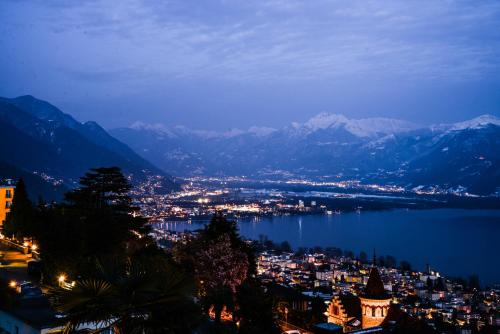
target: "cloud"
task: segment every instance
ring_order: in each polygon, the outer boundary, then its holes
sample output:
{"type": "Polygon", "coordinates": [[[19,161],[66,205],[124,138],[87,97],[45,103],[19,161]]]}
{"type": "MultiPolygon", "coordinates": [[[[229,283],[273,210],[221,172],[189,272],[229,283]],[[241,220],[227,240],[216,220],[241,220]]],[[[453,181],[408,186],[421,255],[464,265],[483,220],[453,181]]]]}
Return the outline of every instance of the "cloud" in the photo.
{"type": "Polygon", "coordinates": [[[401,79],[412,80],[440,80],[459,81],[476,80],[499,73],[500,32],[497,28],[500,21],[500,2],[426,1],[333,1],[329,0],[309,1],[274,0],[258,2],[238,1],[216,1],[208,3],[195,1],[170,1],[166,2],[130,0],[116,1],[98,0],[75,2],[34,0],[19,2],[7,2],[2,5],[8,12],[2,18],[5,29],[20,33],[30,25],[36,32],[36,37],[55,50],[63,40],[71,47],[57,51],[70,59],[82,54],[77,63],[65,60],[64,56],[52,57],[63,70],[83,80],[107,79],[115,74],[124,80],[187,80],[202,78],[245,82],[291,82],[317,80],[401,79]],[[133,75],[122,75],[128,71],[133,75]]]}

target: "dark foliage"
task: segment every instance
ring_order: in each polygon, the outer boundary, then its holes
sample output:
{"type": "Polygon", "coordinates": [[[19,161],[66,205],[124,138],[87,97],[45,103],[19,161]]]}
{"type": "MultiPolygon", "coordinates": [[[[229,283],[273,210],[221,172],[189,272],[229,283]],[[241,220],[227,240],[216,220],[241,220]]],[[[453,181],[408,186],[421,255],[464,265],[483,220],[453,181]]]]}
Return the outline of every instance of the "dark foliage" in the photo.
{"type": "Polygon", "coordinates": [[[39,208],[38,219],[43,229],[34,230],[35,238],[39,241],[43,256],[46,274],[50,276],[63,272],[75,276],[85,277],[87,275],[93,275],[96,261],[104,260],[108,258],[123,258],[135,248],[151,243],[146,234],[148,230],[145,220],[130,214],[134,211],[128,193],[130,186],[118,167],[93,169],[80,179],[80,187],[66,194],[63,205],[43,206],[39,208]]]}
{"type": "Polygon", "coordinates": [[[55,282],[54,276],[63,272],[76,284],[69,290],[57,287],[52,290],[52,296],[57,308],[66,314],[66,332],[73,332],[81,323],[92,323],[102,328],[112,328],[122,333],[184,333],[192,331],[199,323],[201,314],[193,298],[195,291],[194,281],[163,251],[148,237],[146,221],[133,215],[135,209],[129,196],[130,185],[117,167],[91,169],[81,180],[79,189],[67,193],[63,205],[39,205],[38,216],[44,226],[35,233],[42,252],[44,276],[48,284],[55,282]]]}
{"type": "Polygon", "coordinates": [[[178,245],[174,251],[174,256],[178,262],[183,264],[184,268],[189,268],[198,281],[199,289],[198,295],[207,314],[212,306],[215,314],[215,325],[213,329],[217,333],[231,332],[235,330],[234,322],[240,321],[239,333],[278,333],[272,314],[272,304],[255,279],[256,269],[255,249],[240,237],[235,221],[228,221],[222,214],[216,214],[203,230],[200,230],[197,236],[184,245],[178,245]],[[228,311],[233,312],[233,323],[221,323],[221,313],[224,305],[228,311]],[[213,268],[208,261],[219,263],[223,261],[234,264],[229,267],[224,265],[213,268]],[[233,275],[241,274],[240,268],[246,268],[246,276],[241,280],[233,275]],[[217,281],[221,276],[223,279],[224,285],[217,281]]]}
{"type": "Polygon", "coordinates": [[[273,314],[273,305],[272,300],[269,296],[265,294],[264,290],[256,280],[249,280],[240,287],[237,295],[238,307],[236,315],[240,319],[239,329],[239,333],[244,334],[256,333],[269,334],[279,334],[280,330],[276,324],[273,314]]]}
{"type": "Polygon", "coordinates": [[[23,179],[20,179],[16,185],[11,209],[6,218],[4,226],[4,234],[8,236],[13,236],[18,240],[22,241],[24,237],[28,237],[32,236],[32,231],[37,230],[37,225],[35,211],[32,203],[27,193],[23,179]]]}

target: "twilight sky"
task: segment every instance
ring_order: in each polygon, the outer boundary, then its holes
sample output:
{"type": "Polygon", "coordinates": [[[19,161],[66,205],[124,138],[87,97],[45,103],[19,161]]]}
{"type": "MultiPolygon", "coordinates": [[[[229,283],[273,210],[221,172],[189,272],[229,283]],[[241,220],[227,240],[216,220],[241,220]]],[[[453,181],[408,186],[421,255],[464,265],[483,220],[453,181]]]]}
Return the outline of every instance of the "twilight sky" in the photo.
{"type": "Polygon", "coordinates": [[[500,116],[500,1],[422,0],[410,1],[305,0],[234,1],[226,0],[113,1],[23,0],[0,0],[0,96],[11,97],[28,94],[47,100],[82,121],[95,120],[109,128],[129,125],[138,120],[150,123],[181,124],[196,128],[221,129],[258,125],[279,127],[294,121],[303,121],[320,112],[340,113],[350,117],[384,116],[411,120],[422,124],[462,120],[486,113],[500,116]]]}

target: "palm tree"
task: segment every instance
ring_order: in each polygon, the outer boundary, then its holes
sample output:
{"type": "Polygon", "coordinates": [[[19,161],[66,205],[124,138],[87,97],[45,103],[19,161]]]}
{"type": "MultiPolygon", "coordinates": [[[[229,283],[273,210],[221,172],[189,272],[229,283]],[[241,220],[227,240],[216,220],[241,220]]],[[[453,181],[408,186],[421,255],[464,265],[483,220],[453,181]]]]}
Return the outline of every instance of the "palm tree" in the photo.
{"type": "Polygon", "coordinates": [[[112,328],[116,333],[182,333],[189,332],[197,323],[199,312],[192,298],[194,289],[192,282],[186,278],[180,270],[164,256],[158,256],[148,259],[133,259],[124,265],[100,265],[101,273],[100,277],[78,280],[70,291],[59,288],[53,291],[56,302],[56,308],[67,315],[65,327],[67,333],[74,332],[84,324],[89,324],[101,331],[112,328]]]}

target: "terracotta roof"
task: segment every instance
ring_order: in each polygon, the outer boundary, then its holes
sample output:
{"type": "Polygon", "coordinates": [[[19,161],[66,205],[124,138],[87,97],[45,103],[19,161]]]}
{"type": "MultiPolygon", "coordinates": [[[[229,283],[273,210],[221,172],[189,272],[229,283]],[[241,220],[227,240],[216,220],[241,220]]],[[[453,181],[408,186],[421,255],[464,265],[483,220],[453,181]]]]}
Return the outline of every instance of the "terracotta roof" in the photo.
{"type": "Polygon", "coordinates": [[[370,272],[370,275],[366,286],[363,293],[362,292],[361,297],[369,299],[387,299],[391,297],[386,292],[379,273],[377,268],[373,267],[370,272]]]}

